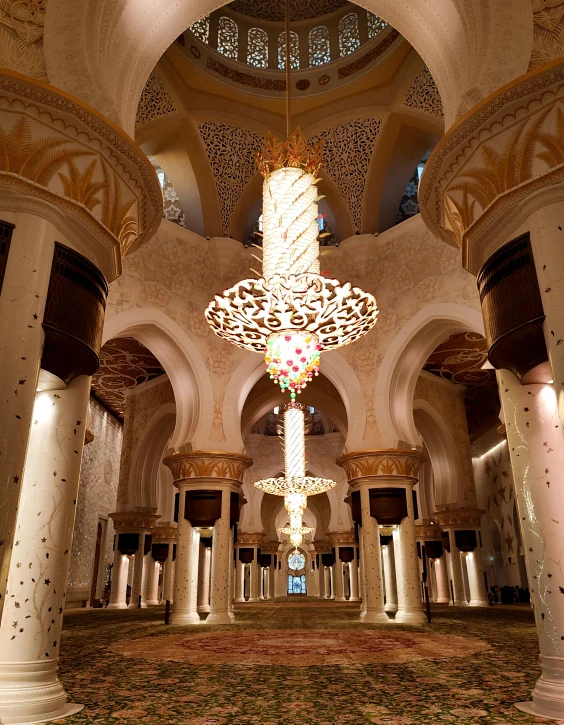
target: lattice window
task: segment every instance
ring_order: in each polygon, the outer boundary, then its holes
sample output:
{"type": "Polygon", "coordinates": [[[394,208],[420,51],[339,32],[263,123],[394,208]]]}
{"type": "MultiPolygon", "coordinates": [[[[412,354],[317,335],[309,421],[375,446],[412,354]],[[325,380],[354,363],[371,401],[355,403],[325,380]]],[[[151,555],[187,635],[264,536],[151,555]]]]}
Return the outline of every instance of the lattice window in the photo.
{"type": "Polygon", "coordinates": [[[360,44],[358,17],[357,13],[350,13],[342,17],[339,23],[339,42],[340,56],[343,57],[353,52],[359,48],[360,44]]]}
{"type": "MultiPolygon", "coordinates": [[[[236,0],[229,5],[231,9],[253,18],[278,22],[284,21],[284,2],[269,0],[236,0]]],[[[345,6],[348,0],[291,0],[291,21],[307,20],[331,13],[345,6]]]]}
{"type": "Polygon", "coordinates": [[[136,126],[139,126],[158,117],[177,111],[175,104],[160,78],[153,73],[149,77],[141,95],[137,110],[136,121],[136,126]]]}
{"type": "Polygon", "coordinates": [[[227,57],[236,60],[238,57],[238,27],[234,20],[223,15],[219,20],[218,27],[218,38],[217,51],[227,57]]]}
{"type": "Polygon", "coordinates": [[[264,30],[257,28],[251,28],[248,32],[247,63],[258,68],[268,68],[268,34],[264,30]]]}
{"type": "Polygon", "coordinates": [[[197,21],[193,25],[189,27],[189,31],[202,42],[207,44],[209,41],[209,35],[210,21],[209,16],[205,16],[205,17],[197,21]]]}
{"type": "Polygon", "coordinates": [[[367,10],[368,31],[368,35],[370,39],[375,37],[385,29],[388,25],[386,22],[376,15],[368,11],[367,10]]]}
{"type": "MultiPolygon", "coordinates": [[[[290,69],[299,69],[299,39],[297,33],[293,31],[290,31],[290,69]]],[[[286,55],[286,34],[284,32],[279,34],[278,39],[278,69],[285,69],[286,65],[285,61],[286,55]]]]}
{"type": "Polygon", "coordinates": [[[261,150],[264,140],[261,136],[250,130],[225,123],[218,123],[210,121],[200,123],[198,127],[214,177],[219,199],[222,227],[224,235],[228,233],[233,212],[240,197],[246,185],[256,171],[253,152],[261,150]]]}
{"type": "Polygon", "coordinates": [[[421,110],[441,118],[444,118],[444,113],[441,98],[437,87],[428,68],[424,65],[419,71],[410,86],[406,94],[404,104],[406,107],[421,110]]]}
{"type": "Polygon", "coordinates": [[[317,26],[310,31],[309,36],[309,63],[310,67],[322,65],[331,62],[329,31],[326,26],[317,26]]]}
{"type": "Polygon", "coordinates": [[[365,181],[373,150],[382,123],[380,118],[365,118],[351,121],[326,130],[313,137],[310,143],[324,140],[324,166],[327,172],[339,190],[350,212],[356,230],[361,231],[362,209],[365,181]]]}

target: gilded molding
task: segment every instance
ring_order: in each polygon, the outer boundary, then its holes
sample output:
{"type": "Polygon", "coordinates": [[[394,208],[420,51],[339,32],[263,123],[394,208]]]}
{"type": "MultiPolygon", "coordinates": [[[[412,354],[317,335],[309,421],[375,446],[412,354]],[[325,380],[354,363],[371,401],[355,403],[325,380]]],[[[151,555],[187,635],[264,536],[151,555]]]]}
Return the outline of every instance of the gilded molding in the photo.
{"type": "MultiPolygon", "coordinates": [[[[280,541],[262,541],[261,546],[261,553],[274,553],[278,552],[280,545],[280,541]]],[[[238,544],[240,538],[238,534],[238,544]]]]}
{"type": "MultiPolygon", "coordinates": [[[[467,269],[472,266],[470,245],[486,235],[486,230],[510,213],[512,224],[517,223],[519,209],[524,199],[544,189],[561,183],[564,176],[564,63],[560,60],[537,69],[508,84],[481,102],[448,131],[436,146],[427,163],[419,192],[419,204],[424,221],[431,230],[450,244],[454,243],[463,251],[463,266],[467,269]]],[[[537,206],[546,203],[540,195],[537,206]]],[[[526,208],[527,216],[534,210],[526,208]]]]}
{"type": "Polygon", "coordinates": [[[164,539],[169,540],[176,540],[177,536],[178,530],[176,526],[164,526],[156,525],[152,532],[153,540],[160,540],[164,539]]]}
{"type": "Polygon", "coordinates": [[[139,512],[115,512],[108,515],[113,520],[116,531],[123,529],[137,529],[152,530],[160,516],[161,515],[139,512]]]}
{"type": "Polygon", "coordinates": [[[417,479],[420,465],[427,459],[422,453],[414,450],[382,449],[378,450],[355,452],[344,455],[336,461],[337,465],[343,467],[350,483],[366,477],[391,476],[406,477],[417,479]]]}
{"type": "Polygon", "coordinates": [[[316,553],[330,553],[332,550],[332,545],[330,541],[325,540],[313,541],[313,543],[316,553]]]}
{"type": "Polygon", "coordinates": [[[433,515],[440,527],[459,524],[464,525],[480,526],[482,516],[485,512],[485,510],[474,508],[463,508],[459,509],[444,509],[434,512],[433,515]]]}
{"type": "Polygon", "coordinates": [[[152,165],[138,146],[120,129],[84,103],[43,82],[3,69],[0,73],[0,181],[3,186],[16,185],[18,195],[22,193],[45,200],[86,222],[92,232],[114,248],[115,266],[119,274],[122,258],[129,249],[140,244],[152,235],[160,223],[163,203],[159,183],[152,165]]]}
{"type": "MultiPolygon", "coordinates": [[[[262,547],[263,540],[264,534],[260,532],[243,532],[237,531],[237,546],[254,545],[258,545],[262,547]]],[[[269,541],[264,543],[270,543],[269,541]]],[[[277,551],[278,544],[276,549],[277,551]]]]}
{"type": "Polygon", "coordinates": [[[416,539],[437,540],[442,540],[442,532],[440,526],[432,523],[425,524],[415,524],[416,539]]]}
{"type": "Polygon", "coordinates": [[[253,459],[242,454],[215,452],[192,452],[188,453],[178,452],[166,457],[162,462],[172,470],[175,482],[180,480],[208,478],[242,482],[243,472],[253,464],[253,459]]]}
{"type": "Polygon", "coordinates": [[[356,538],[354,530],[346,532],[327,532],[327,535],[331,544],[336,545],[345,544],[357,546],[356,538]]]}

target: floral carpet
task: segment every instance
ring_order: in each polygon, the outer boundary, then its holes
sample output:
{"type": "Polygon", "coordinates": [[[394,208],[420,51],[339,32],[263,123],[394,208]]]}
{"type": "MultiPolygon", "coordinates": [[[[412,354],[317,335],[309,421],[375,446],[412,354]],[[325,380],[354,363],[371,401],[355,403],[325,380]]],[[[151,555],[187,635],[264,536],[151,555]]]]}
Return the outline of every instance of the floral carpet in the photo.
{"type": "Polygon", "coordinates": [[[528,699],[539,673],[537,641],[531,609],[523,607],[504,607],[455,609],[438,605],[433,608],[433,624],[419,627],[404,625],[362,625],[358,621],[358,605],[308,601],[244,605],[236,609],[237,622],[230,626],[164,626],[162,607],[143,610],[92,610],[66,615],[62,644],[61,679],[71,699],[86,705],[83,711],[61,722],[67,725],[111,725],[135,723],[142,725],[435,725],[449,723],[506,725],[550,722],[518,712],[512,703],[528,699]]]}

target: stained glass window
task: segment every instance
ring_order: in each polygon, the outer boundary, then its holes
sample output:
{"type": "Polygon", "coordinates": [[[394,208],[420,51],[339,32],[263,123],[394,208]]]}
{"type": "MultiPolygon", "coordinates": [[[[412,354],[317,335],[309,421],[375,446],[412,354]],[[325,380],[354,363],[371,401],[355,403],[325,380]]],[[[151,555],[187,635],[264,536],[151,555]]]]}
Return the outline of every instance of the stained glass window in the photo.
{"type": "Polygon", "coordinates": [[[289,567],[292,570],[299,571],[305,567],[305,558],[303,554],[294,552],[290,556],[288,561],[289,567]]]}
{"type": "Polygon", "coordinates": [[[189,29],[191,33],[204,43],[208,43],[209,39],[209,16],[205,16],[205,17],[199,20],[191,26],[189,29]]]}
{"type": "Polygon", "coordinates": [[[339,40],[340,56],[343,57],[357,50],[360,44],[358,17],[356,13],[349,13],[342,18],[339,23],[339,40]]]}
{"type": "MultiPolygon", "coordinates": [[[[299,69],[299,39],[297,33],[293,31],[290,31],[290,69],[299,69]]],[[[285,32],[278,35],[278,69],[285,69],[285,57],[286,53],[285,36],[285,32]]]]}
{"type": "Polygon", "coordinates": [[[219,19],[218,30],[218,38],[217,51],[227,57],[236,60],[238,56],[238,26],[232,19],[225,16],[223,16],[219,19]]]}
{"type": "Polygon", "coordinates": [[[322,65],[331,62],[330,48],[329,31],[326,26],[317,26],[310,31],[309,36],[309,63],[310,67],[322,65]]]}
{"type": "Polygon", "coordinates": [[[368,34],[369,38],[375,37],[387,27],[387,23],[377,16],[372,13],[367,11],[368,30],[368,34]]]}
{"type": "Polygon", "coordinates": [[[305,575],[297,576],[288,575],[288,595],[297,594],[306,594],[306,579],[305,575]]]}
{"type": "Polygon", "coordinates": [[[258,68],[268,68],[268,36],[265,30],[257,28],[251,28],[248,32],[247,63],[258,68]]]}

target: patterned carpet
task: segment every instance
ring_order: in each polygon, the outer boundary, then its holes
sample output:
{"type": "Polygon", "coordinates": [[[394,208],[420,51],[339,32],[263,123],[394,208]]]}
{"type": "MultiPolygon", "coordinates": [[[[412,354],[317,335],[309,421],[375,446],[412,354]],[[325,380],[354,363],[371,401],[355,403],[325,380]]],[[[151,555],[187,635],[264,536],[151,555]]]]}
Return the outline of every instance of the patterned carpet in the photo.
{"type": "Polygon", "coordinates": [[[403,625],[375,626],[358,624],[358,605],[306,602],[240,606],[236,611],[237,623],[229,627],[164,627],[162,608],[126,611],[96,610],[67,614],[63,636],[61,678],[72,699],[85,704],[83,712],[59,722],[69,725],[110,725],[136,723],[144,725],[410,725],[451,723],[504,725],[549,722],[525,715],[514,708],[513,702],[527,699],[539,673],[538,648],[531,609],[520,607],[454,610],[445,606],[433,606],[433,624],[421,628],[403,625]]]}

